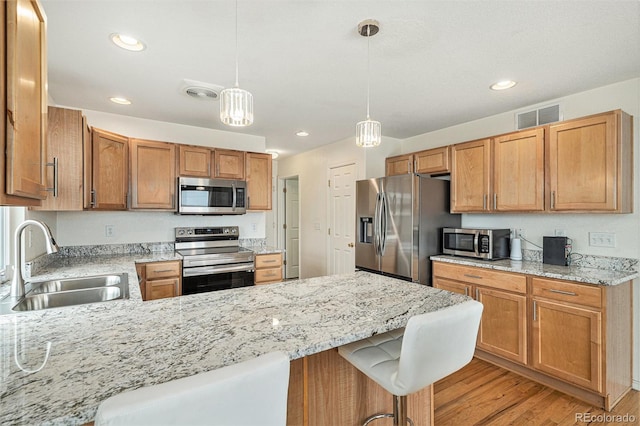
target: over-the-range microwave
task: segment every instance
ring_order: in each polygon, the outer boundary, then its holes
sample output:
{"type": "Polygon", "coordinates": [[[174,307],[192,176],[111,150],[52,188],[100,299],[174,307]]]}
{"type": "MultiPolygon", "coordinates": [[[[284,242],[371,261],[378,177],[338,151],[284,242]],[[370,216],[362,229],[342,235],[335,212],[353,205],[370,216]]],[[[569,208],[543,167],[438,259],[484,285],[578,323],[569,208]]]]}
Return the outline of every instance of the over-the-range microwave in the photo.
{"type": "Polygon", "coordinates": [[[238,180],[214,179],[179,177],[177,183],[178,205],[177,214],[210,215],[239,214],[246,214],[246,182],[238,180]]]}
{"type": "Polygon", "coordinates": [[[443,228],[443,253],[446,254],[471,257],[488,260],[494,260],[508,258],[510,255],[510,229],[476,229],[454,228],[443,228]]]}

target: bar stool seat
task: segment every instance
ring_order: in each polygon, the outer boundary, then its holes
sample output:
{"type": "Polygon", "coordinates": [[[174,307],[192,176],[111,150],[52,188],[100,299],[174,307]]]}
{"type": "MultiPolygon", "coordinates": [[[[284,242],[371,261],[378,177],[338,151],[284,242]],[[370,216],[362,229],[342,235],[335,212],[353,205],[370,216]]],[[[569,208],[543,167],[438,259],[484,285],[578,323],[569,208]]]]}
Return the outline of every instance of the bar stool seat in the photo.
{"type": "Polygon", "coordinates": [[[287,399],[290,365],[288,356],[281,352],[273,352],[241,363],[160,384],[121,393],[105,400],[100,404],[95,419],[95,426],[120,426],[199,425],[252,426],[257,425],[286,426],[287,399]]]}
{"type": "Polygon", "coordinates": [[[339,354],[367,376],[394,396],[394,414],[377,414],[366,419],[364,425],[379,418],[394,417],[394,426],[405,425],[407,421],[413,424],[406,414],[406,396],[418,391],[458,370],[470,362],[474,353],[483,305],[476,301],[469,301],[440,310],[416,316],[410,318],[405,329],[395,330],[345,345],[338,348],[339,354]]]}

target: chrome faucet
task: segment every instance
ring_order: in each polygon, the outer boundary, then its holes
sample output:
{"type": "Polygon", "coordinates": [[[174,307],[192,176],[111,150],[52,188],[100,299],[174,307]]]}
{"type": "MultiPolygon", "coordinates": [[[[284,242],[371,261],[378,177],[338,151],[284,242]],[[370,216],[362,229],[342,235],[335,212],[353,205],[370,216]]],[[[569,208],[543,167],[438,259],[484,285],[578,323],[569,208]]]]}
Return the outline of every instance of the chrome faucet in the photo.
{"type": "Polygon", "coordinates": [[[47,253],[49,254],[58,252],[58,247],[54,239],[48,226],[43,222],[35,220],[26,220],[17,227],[14,236],[14,268],[15,268],[11,285],[10,297],[15,298],[19,298],[25,296],[25,287],[24,278],[22,277],[23,261],[22,257],[21,236],[24,229],[29,225],[33,225],[41,229],[45,235],[46,241],[45,241],[47,253]]]}

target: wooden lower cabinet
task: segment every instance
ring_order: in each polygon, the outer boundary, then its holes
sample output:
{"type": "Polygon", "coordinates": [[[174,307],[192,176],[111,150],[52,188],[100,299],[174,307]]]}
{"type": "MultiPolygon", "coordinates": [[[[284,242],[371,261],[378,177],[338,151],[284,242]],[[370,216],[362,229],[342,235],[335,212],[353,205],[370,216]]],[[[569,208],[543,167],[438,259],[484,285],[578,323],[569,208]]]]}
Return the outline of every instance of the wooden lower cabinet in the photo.
{"type": "MultiPolygon", "coordinates": [[[[366,418],[374,414],[392,412],[392,395],[355,368],[338,354],[337,349],[331,349],[291,362],[288,402],[287,425],[292,426],[308,425],[313,426],[339,425],[344,426],[361,426],[366,418]]],[[[415,426],[433,425],[433,387],[429,386],[407,397],[408,416],[414,421],[415,426]]],[[[380,424],[391,424],[381,420],[380,424]]]]}
{"type": "Polygon", "coordinates": [[[181,261],[163,261],[159,262],[154,262],[138,264],[137,269],[140,280],[140,285],[143,301],[182,296],[181,261]]]}
{"type": "Polygon", "coordinates": [[[476,351],[476,356],[610,411],[631,388],[632,376],[632,305],[631,282],[610,286],[598,286],[563,280],[516,274],[439,262],[433,262],[434,287],[462,294],[471,294],[484,305],[476,351]],[[526,279],[526,291],[520,291],[521,285],[513,276],[526,279]],[[516,291],[503,291],[511,280],[516,291]],[[501,279],[502,275],[511,277],[509,281],[501,279]],[[501,289],[490,288],[487,281],[501,289]]]}
{"type": "Polygon", "coordinates": [[[273,253],[269,254],[255,255],[255,283],[256,285],[273,283],[282,281],[282,253],[273,253]]]}

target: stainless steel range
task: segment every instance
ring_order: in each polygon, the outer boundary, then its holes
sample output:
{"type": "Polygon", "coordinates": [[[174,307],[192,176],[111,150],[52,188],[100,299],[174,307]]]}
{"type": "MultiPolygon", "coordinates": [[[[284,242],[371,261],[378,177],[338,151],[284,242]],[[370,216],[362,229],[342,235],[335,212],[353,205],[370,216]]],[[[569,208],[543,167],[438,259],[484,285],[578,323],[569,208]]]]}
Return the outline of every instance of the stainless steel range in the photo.
{"type": "Polygon", "coordinates": [[[183,227],[175,228],[175,248],[178,253],[183,256],[182,285],[183,294],[192,294],[254,285],[254,253],[239,246],[239,228],[235,226],[227,227],[213,227],[193,228],[183,227]]]}

